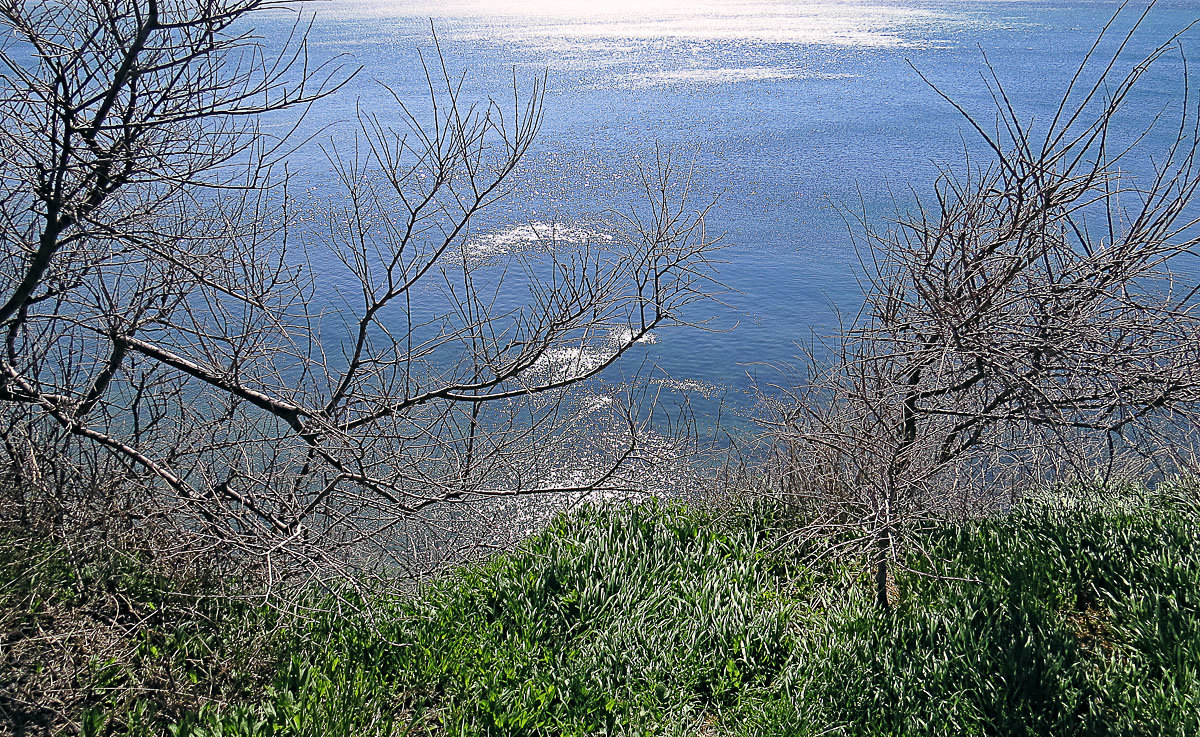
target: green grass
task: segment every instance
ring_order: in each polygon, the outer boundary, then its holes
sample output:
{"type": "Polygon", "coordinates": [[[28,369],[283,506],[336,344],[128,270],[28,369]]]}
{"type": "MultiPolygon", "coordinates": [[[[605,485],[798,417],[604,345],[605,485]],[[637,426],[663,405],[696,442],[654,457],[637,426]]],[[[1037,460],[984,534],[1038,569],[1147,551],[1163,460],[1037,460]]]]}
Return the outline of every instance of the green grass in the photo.
{"type": "MultiPolygon", "coordinates": [[[[1003,520],[939,527],[922,540],[931,557],[913,559],[913,567],[932,575],[901,574],[899,604],[887,614],[872,607],[869,587],[852,561],[806,564],[805,552],[777,545],[790,521],[778,510],[766,507],[720,515],[670,504],[587,510],[560,521],[517,551],[446,575],[412,598],[371,601],[371,621],[351,609],[298,623],[263,612],[240,616],[238,627],[271,631],[270,682],[243,681],[211,690],[223,696],[191,711],[163,710],[145,699],[93,707],[88,730],[181,735],[581,735],[585,734],[800,735],[1200,735],[1200,517],[1195,490],[1180,488],[1123,494],[1119,500],[1029,504],[1003,520]]],[[[235,638],[217,639],[213,657],[233,659],[235,638]]]]}
{"type": "Polygon", "coordinates": [[[71,548],[40,530],[0,530],[0,734],[54,734],[82,724],[88,734],[100,734],[110,726],[152,732],[193,711],[198,703],[254,692],[275,658],[260,651],[268,643],[265,614],[223,594],[232,581],[192,569],[184,582],[170,565],[160,565],[130,550],[116,551],[99,544],[71,548]]]}

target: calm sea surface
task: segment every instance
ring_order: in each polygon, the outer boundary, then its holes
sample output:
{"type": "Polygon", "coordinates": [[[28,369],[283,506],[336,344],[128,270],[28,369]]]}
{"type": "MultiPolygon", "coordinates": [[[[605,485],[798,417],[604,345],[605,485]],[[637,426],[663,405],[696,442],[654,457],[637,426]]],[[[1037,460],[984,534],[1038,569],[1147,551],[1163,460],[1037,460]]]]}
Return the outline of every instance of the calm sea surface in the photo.
{"type": "MultiPolygon", "coordinates": [[[[844,210],[857,210],[880,222],[911,203],[910,189],[926,193],[939,165],[958,161],[964,148],[980,150],[961,118],[920,79],[913,67],[985,120],[991,120],[989,95],[981,79],[987,57],[1025,118],[1047,118],[1072,72],[1117,4],[1100,0],[907,1],[847,2],[596,0],[471,2],[390,0],[318,1],[310,39],[314,61],[341,54],[343,63],[364,68],[346,90],[314,109],[309,126],[330,126],[316,141],[346,143],[357,106],[394,115],[380,84],[417,103],[425,83],[416,52],[432,48],[431,22],[451,70],[464,73],[468,97],[511,96],[511,83],[548,75],[545,125],[511,195],[485,217],[471,237],[480,249],[518,248],[530,223],[584,223],[633,196],[635,163],[661,145],[696,163],[696,191],[721,198],[708,227],[725,235],[719,276],[728,288],[721,305],[709,305],[693,317],[711,319],[712,331],[666,330],[615,374],[657,366],[674,378],[721,389],[727,408],[745,410],[753,375],[767,382],[777,375],[763,365],[786,362],[798,353],[794,342],[833,331],[838,310],[853,312],[861,298],[844,210]]],[[[1153,116],[1182,98],[1180,54],[1174,53],[1149,74],[1121,122],[1126,134],[1143,128],[1153,116]]],[[[1200,16],[1200,2],[1159,2],[1130,50],[1130,62],[1200,16]]],[[[294,162],[313,203],[331,195],[329,166],[313,146],[294,162]]],[[[322,283],[334,293],[349,286],[332,262],[322,283]]],[[[1200,34],[1192,30],[1183,39],[1183,49],[1200,60],[1200,34]]],[[[1171,134],[1166,128],[1151,135],[1153,142],[1171,134]]]]}

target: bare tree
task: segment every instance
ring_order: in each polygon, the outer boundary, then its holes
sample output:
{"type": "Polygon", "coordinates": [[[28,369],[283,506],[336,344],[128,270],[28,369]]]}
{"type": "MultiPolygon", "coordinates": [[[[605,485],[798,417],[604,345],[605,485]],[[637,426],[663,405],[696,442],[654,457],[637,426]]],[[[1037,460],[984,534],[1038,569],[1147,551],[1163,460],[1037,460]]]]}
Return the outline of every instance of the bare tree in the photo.
{"type": "Polygon", "coordinates": [[[985,81],[995,103],[995,126],[950,101],[986,144],[990,160],[942,172],[930,200],[883,231],[866,227],[862,260],[866,289],[864,308],[833,345],[811,350],[806,375],[770,402],[776,486],[815,509],[813,532],[837,532],[838,546],[859,550],[871,560],[877,603],[888,607],[892,565],[902,565],[916,530],[929,521],[1010,503],[1015,492],[1041,481],[1102,479],[1152,463],[1166,470],[1194,432],[1200,388],[1200,335],[1194,282],[1173,275],[1198,245],[1195,197],[1200,181],[1198,120],[1185,67],[1179,95],[1152,125],[1172,127],[1169,145],[1148,152],[1150,130],[1123,142],[1113,133],[1134,88],[1152,64],[1175,47],[1178,35],[1122,73],[1118,71],[1142,20],[1113,39],[1117,13],[1075,73],[1050,122],[1040,129],[1020,117],[991,67],[985,81]],[[1106,58],[1096,50],[1114,40],[1118,50],[1106,58]],[[1127,172],[1141,167],[1151,174],[1136,178],[1127,172]]]}
{"type": "Polygon", "coordinates": [[[683,308],[705,295],[712,242],[678,178],[668,155],[644,174],[646,203],[632,208],[600,239],[539,238],[539,249],[497,268],[472,254],[472,228],[481,212],[502,197],[542,122],[542,82],[502,103],[467,104],[458,79],[441,62],[423,70],[430,86],[423,106],[392,94],[392,111],[363,110],[357,139],[325,148],[343,195],[327,207],[306,206],[288,193],[289,136],[270,135],[259,123],[262,115],[302,111],[348,79],[344,69],[310,69],[301,26],[281,54],[267,54],[248,23],[264,11],[289,5],[271,0],[98,0],[34,3],[6,0],[0,6],[9,35],[3,46],[1,226],[7,244],[0,262],[0,325],[6,344],[0,367],[0,430],[21,504],[43,503],[82,477],[137,479],[143,492],[122,511],[135,525],[148,518],[171,525],[178,548],[217,548],[264,572],[269,582],[380,563],[422,561],[421,533],[438,520],[451,525],[456,547],[467,502],[628,487],[629,468],[662,450],[646,443],[647,413],[608,391],[605,433],[581,422],[597,405],[570,391],[598,375],[654,330],[682,322],[683,308]],[[577,448],[579,461],[563,466],[562,449],[577,448]]]}

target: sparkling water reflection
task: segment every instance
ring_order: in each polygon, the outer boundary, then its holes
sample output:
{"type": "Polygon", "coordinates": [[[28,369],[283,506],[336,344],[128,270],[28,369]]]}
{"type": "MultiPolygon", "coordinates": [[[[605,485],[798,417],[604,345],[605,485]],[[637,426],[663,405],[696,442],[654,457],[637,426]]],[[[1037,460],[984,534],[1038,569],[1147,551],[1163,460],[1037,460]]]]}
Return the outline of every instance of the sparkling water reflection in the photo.
{"type": "MultiPolygon", "coordinates": [[[[420,101],[425,86],[416,49],[431,47],[431,21],[453,73],[465,72],[470,95],[509,96],[511,82],[548,74],[547,120],[513,193],[480,223],[472,242],[488,258],[532,244],[532,230],[553,223],[569,236],[631,196],[634,165],[656,142],[694,157],[700,191],[723,195],[710,226],[726,234],[721,278],[731,289],[722,306],[710,306],[711,332],[662,331],[638,352],[670,375],[670,386],[725,387],[710,400],[745,410],[752,380],[772,381],[772,366],[796,355],[795,342],[832,332],[841,314],[852,314],[860,299],[850,223],[860,215],[876,223],[911,205],[913,195],[927,191],[940,163],[960,161],[964,150],[980,150],[956,113],[919,78],[913,67],[987,120],[991,102],[983,85],[984,53],[1028,119],[1046,119],[1071,72],[1118,4],[1102,0],[1048,0],[812,2],[637,0],[467,0],[337,0],[319,4],[311,41],[316,56],[342,55],[365,70],[345,92],[317,111],[312,127],[328,126],[319,139],[336,138],[352,127],[357,100],[378,100],[384,83],[402,99],[420,101]]],[[[1116,137],[1130,137],[1181,96],[1178,54],[1157,65],[1129,106],[1116,137]]],[[[1130,61],[1200,15],[1200,3],[1178,0],[1159,3],[1130,52],[1130,61]]],[[[313,153],[303,167],[316,203],[328,193],[327,165],[313,153]]],[[[1198,33],[1185,36],[1183,47],[1195,49],[1198,33]]],[[[646,371],[635,355],[628,370],[646,371]]]]}

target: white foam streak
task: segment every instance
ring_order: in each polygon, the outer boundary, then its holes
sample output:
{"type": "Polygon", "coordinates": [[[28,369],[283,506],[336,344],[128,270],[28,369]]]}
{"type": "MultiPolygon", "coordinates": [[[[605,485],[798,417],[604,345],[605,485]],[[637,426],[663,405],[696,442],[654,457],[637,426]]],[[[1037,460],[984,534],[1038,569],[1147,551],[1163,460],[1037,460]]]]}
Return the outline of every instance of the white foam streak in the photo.
{"type": "Polygon", "coordinates": [[[464,249],[468,257],[482,259],[529,251],[541,248],[548,249],[558,245],[575,246],[612,241],[611,235],[581,226],[553,222],[534,221],[527,223],[513,225],[472,237],[464,249]]]}
{"type": "Polygon", "coordinates": [[[796,68],[761,66],[748,67],[702,68],[667,71],[649,74],[632,80],[629,85],[636,87],[649,87],[679,84],[686,85],[714,85],[764,81],[774,81],[794,79],[836,79],[851,78],[856,75],[844,74],[818,73],[796,68]]]}
{"type": "Polygon", "coordinates": [[[556,380],[564,380],[594,371],[608,361],[618,349],[632,342],[644,345],[659,343],[658,335],[651,332],[635,340],[636,332],[630,327],[621,327],[613,330],[602,340],[555,347],[545,352],[533,366],[534,373],[556,380]]]}

